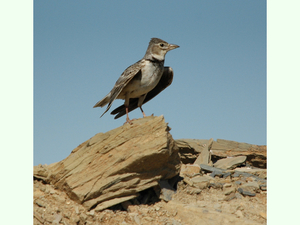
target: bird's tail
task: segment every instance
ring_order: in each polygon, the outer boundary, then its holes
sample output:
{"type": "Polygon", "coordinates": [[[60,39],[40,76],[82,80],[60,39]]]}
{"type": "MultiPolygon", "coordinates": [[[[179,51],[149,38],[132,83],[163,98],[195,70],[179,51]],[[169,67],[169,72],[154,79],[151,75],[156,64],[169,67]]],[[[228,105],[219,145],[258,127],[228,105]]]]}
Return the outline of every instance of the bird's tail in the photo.
{"type": "Polygon", "coordinates": [[[103,107],[109,103],[110,101],[110,93],[108,94],[101,100],[96,103],[93,107],[93,108],[98,107],[103,107]]]}

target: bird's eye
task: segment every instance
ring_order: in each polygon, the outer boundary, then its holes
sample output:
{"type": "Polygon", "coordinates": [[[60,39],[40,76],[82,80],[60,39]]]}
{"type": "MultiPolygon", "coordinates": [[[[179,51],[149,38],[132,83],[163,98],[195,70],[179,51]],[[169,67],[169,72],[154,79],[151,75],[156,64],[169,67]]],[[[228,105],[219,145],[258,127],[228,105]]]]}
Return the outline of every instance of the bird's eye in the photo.
{"type": "Polygon", "coordinates": [[[159,45],[162,47],[164,47],[164,44],[162,43],[159,45]]]}

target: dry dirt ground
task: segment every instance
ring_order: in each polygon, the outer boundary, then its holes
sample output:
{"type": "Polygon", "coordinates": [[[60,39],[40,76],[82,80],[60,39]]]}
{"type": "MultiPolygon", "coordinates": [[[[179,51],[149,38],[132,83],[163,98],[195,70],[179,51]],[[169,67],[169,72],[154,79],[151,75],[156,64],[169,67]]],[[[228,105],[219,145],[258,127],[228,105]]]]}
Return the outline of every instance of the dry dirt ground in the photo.
{"type": "Polygon", "coordinates": [[[42,183],[42,181],[34,180],[34,210],[33,214],[34,220],[34,224],[63,224],[67,225],[80,224],[104,224],[108,225],[115,224],[120,224],[124,225],[128,224],[175,225],[192,225],[196,224],[213,225],[220,224],[224,225],[228,224],[232,225],[265,224],[267,218],[266,214],[267,190],[257,190],[255,197],[245,196],[241,195],[237,190],[241,183],[251,182],[251,179],[242,177],[227,177],[226,179],[215,177],[213,183],[222,185],[209,186],[201,188],[195,188],[182,180],[178,182],[176,192],[173,196],[171,201],[168,202],[158,199],[153,188],[142,192],[141,195],[145,194],[149,199],[147,204],[140,204],[139,199],[134,199],[105,210],[98,212],[94,210],[87,211],[83,206],[69,199],[67,195],[59,190],[55,189],[52,185],[42,183]]]}

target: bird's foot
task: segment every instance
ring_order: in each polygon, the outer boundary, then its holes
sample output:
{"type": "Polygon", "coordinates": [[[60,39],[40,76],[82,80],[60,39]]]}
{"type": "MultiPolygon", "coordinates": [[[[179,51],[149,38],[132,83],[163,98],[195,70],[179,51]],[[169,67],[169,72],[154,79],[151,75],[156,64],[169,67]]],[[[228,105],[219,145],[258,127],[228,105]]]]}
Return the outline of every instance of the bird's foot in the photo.
{"type": "Polygon", "coordinates": [[[127,123],[131,125],[134,124],[131,122],[137,119],[134,119],[130,120],[128,116],[126,119],[126,123],[125,121],[124,125],[127,123]]]}

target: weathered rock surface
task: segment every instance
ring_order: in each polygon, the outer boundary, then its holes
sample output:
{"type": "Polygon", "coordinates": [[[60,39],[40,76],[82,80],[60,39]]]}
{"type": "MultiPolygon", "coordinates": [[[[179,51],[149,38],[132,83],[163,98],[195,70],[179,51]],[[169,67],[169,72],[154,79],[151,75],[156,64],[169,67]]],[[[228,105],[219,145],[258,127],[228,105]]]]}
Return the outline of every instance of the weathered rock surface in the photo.
{"type": "Polygon", "coordinates": [[[192,164],[196,160],[199,155],[207,145],[209,140],[203,139],[178,139],[174,141],[176,142],[176,144],[179,148],[179,152],[181,159],[181,161],[185,164],[189,163],[192,164]]]}
{"type": "Polygon", "coordinates": [[[133,125],[126,124],[120,127],[105,133],[100,133],[78,146],[66,159],[48,166],[36,166],[34,169],[34,177],[44,180],[47,183],[53,184],[57,188],[66,192],[71,199],[81,204],[88,209],[96,207],[95,210],[101,210],[117,204],[137,197],[141,191],[158,185],[158,181],[172,178],[179,173],[181,163],[178,153],[178,149],[169,131],[170,129],[165,122],[163,116],[158,117],[148,117],[133,121],[133,125]]]}
{"type": "Polygon", "coordinates": [[[213,164],[214,167],[222,169],[233,169],[237,167],[239,165],[245,162],[247,157],[245,156],[236,156],[238,157],[233,157],[221,159],[217,161],[217,162],[213,164]]]}
{"type": "Polygon", "coordinates": [[[34,167],[34,224],[67,224],[71,225],[114,224],[155,224],[160,225],[171,224],[175,225],[194,224],[228,224],[232,225],[249,224],[266,224],[267,216],[266,212],[267,180],[266,159],[258,158],[265,154],[266,146],[257,146],[262,150],[252,151],[253,145],[222,140],[217,140],[217,154],[213,154],[215,142],[211,140],[181,139],[175,143],[169,132],[169,128],[162,117],[147,117],[133,122],[132,126],[127,124],[104,134],[100,133],[78,146],[65,160],[49,165],[41,165],[34,167]],[[242,156],[247,157],[246,162],[234,169],[230,168],[222,169],[212,166],[212,162],[221,161],[228,157],[235,157],[242,156]],[[181,164],[177,149],[184,150],[179,154],[182,161],[190,164],[181,164]],[[200,163],[195,163],[196,159],[201,159],[200,163]]]}
{"type": "MultiPolygon", "coordinates": [[[[267,163],[267,153],[266,146],[262,146],[232,141],[220,139],[217,139],[217,141],[213,141],[211,147],[209,144],[210,140],[200,139],[176,139],[175,142],[179,148],[179,152],[181,159],[184,164],[188,163],[193,164],[198,157],[208,158],[205,156],[200,156],[202,152],[205,148],[209,149],[210,156],[212,161],[216,161],[223,158],[241,156],[247,156],[246,162],[251,166],[266,169],[267,163]]],[[[200,164],[206,164],[205,162],[200,164]]],[[[207,150],[205,154],[207,155],[207,150]]]]}
{"type": "Polygon", "coordinates": [[[208,139],[208,143],[204,145],[204,147],[200,154],[195,161],[194,164],[196,164],[200,166],[200,164],[210,165],[212,164],[211,161],[211,155],[210,150],[212,146],[213,142],[213,141],[212,137],[209,141],[208,139]]]}
{"type": "Polygon", "coordinates": [[[225,140],[221,139],[217,139],[217,141],[214,141],[211,148],[211,152],[212,156],[223,158],[228,157],[242,156],[247,156],[247,158],[246,162],[247,162],[252,166],[262,168],[266,168],[266,146],[261,146],[238,142],[225,140]]]}

